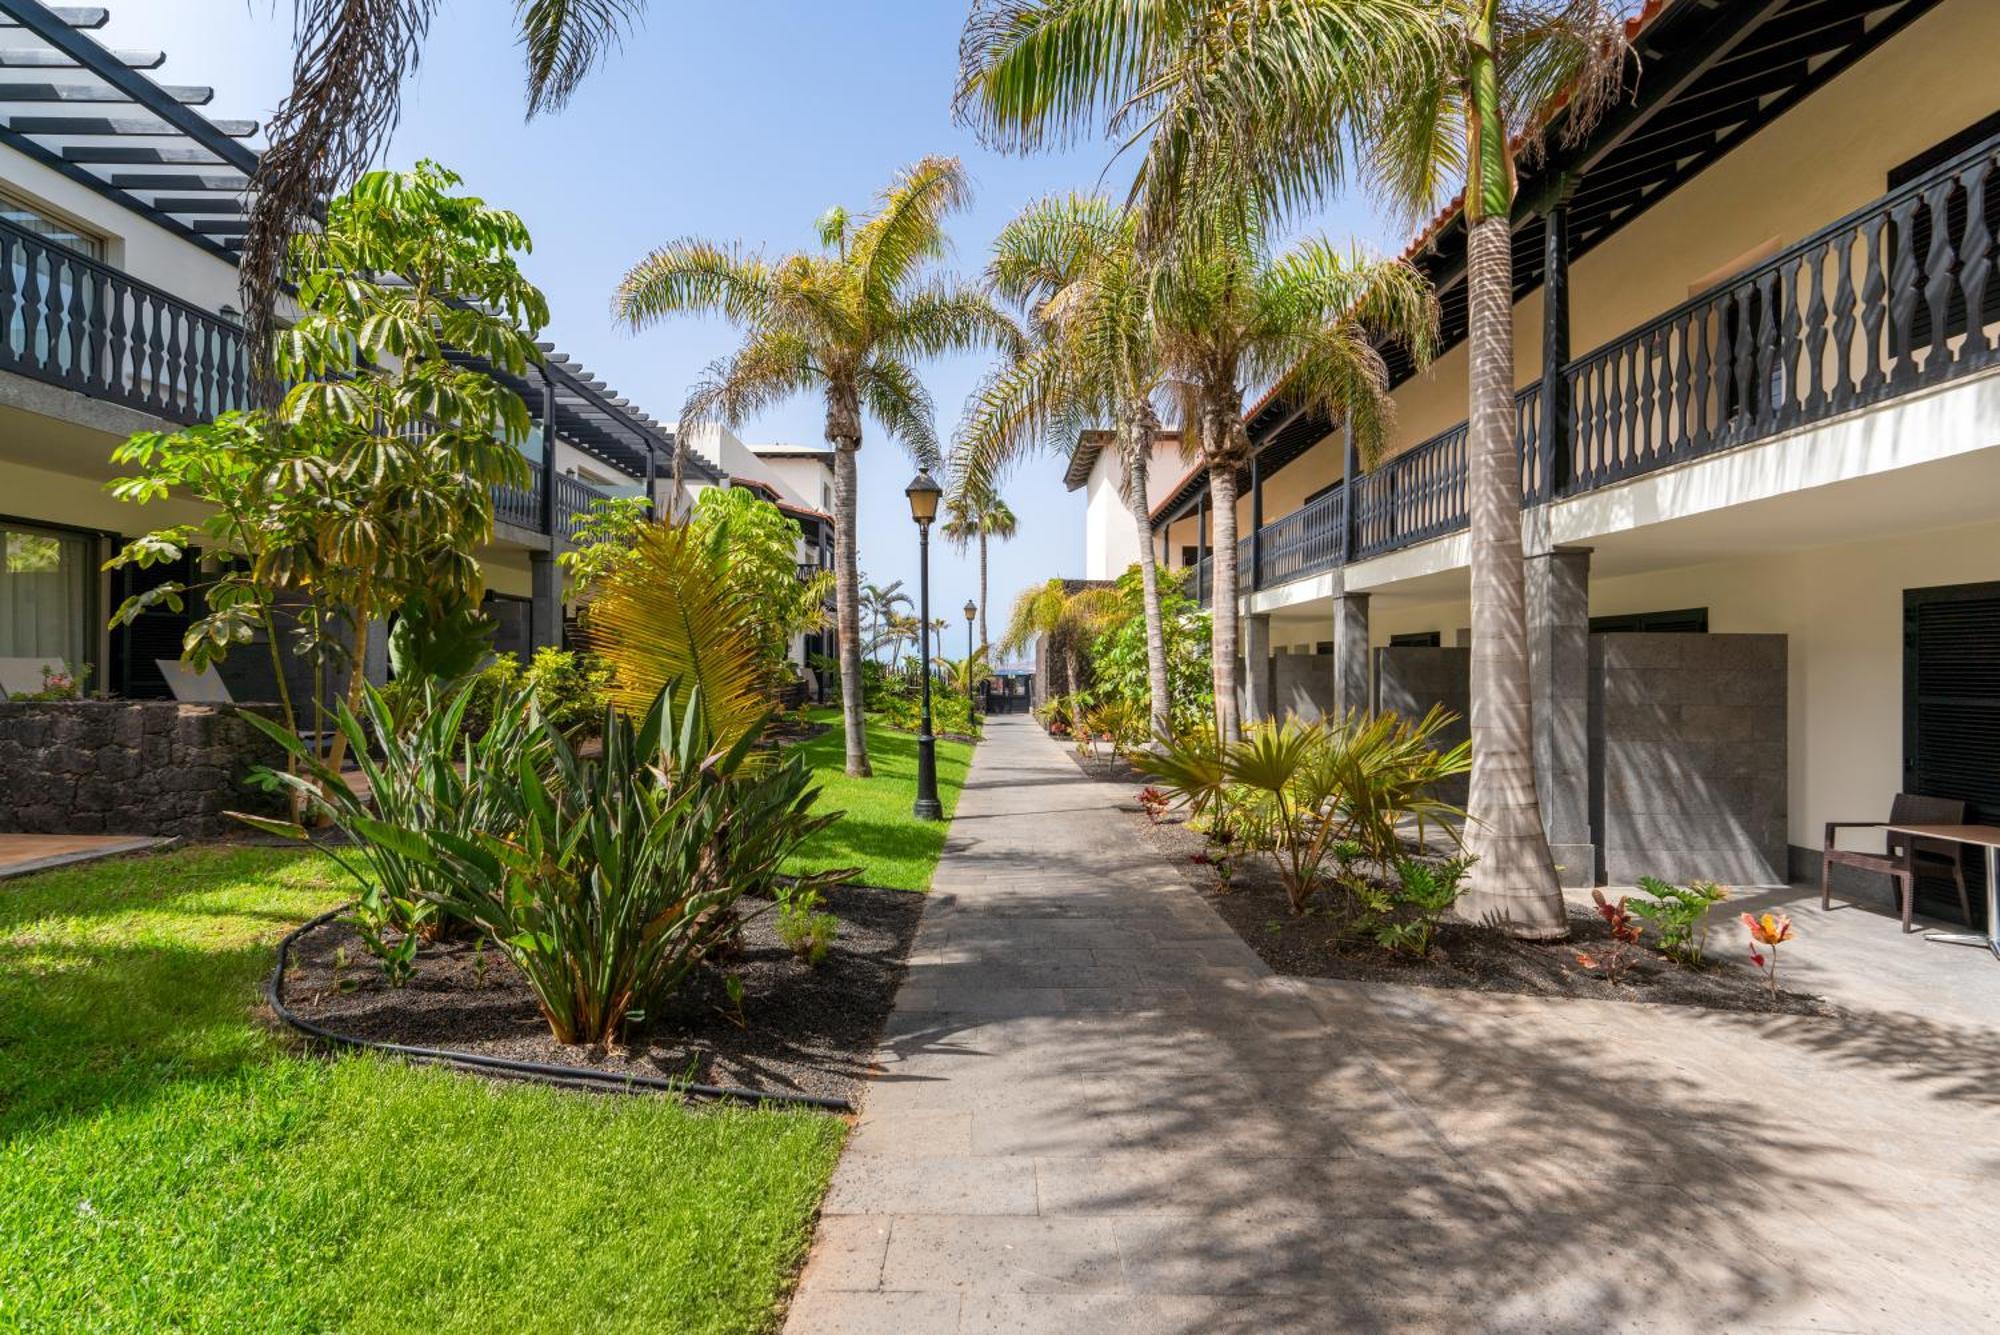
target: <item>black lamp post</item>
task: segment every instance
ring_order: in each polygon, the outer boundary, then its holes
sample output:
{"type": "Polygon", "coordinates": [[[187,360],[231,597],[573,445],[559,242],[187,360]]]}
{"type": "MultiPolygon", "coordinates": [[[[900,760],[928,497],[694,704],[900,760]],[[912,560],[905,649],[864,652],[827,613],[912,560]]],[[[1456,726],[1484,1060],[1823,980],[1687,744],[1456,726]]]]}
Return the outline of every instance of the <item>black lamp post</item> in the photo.
{"type": "Polygon", "coordinates": [[[973,634],[973,626],[977,610],[976,604],[969,598],[964,606],[963,611],[967,626],[967,640],[968,646],[967,659],[969,663],[974,653],[973,634]]]}
{"type": "Polygon", "coordinates": [[[918,740],[917,793],[913,808],[914,817],[921,820],[937,820],[943,817],[937,791],[935,745],[932,729],[931,694],[928,541],[929,528],[936,515],[941,497],[941,487],[925,472],[921,471],[906,488],[912,516],[920,530],[920,587],[919,610],[921,686],[921,716],[918,740]]]}
{"type": "Polygon", "coordinates": [[[963,608],[967,629],[966,681],[969,706],[976,712],[984,714],[983,690],[985,685],[982,679],[978,689],[980,694],[975,695],[975,689],[971,675],[974,652],[973,633],[973,626],[977,608],[973,600],[968,599],[963,608]]]}

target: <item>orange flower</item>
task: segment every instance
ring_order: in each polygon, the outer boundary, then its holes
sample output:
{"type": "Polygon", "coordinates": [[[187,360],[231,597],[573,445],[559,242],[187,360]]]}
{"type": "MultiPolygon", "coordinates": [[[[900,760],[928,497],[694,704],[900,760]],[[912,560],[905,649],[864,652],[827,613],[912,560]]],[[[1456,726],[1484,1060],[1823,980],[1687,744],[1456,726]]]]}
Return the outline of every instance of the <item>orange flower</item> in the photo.
{"type": "Polygon", "coordinates": [[[1765,945],[1774,946],[1792,939],[1794,934],[1791,921],[1787,915],[1767,913],[1759,917],[1746,912],[1739,915],[1741,921],[1749,931],[1754,941],[1765,945]]]}

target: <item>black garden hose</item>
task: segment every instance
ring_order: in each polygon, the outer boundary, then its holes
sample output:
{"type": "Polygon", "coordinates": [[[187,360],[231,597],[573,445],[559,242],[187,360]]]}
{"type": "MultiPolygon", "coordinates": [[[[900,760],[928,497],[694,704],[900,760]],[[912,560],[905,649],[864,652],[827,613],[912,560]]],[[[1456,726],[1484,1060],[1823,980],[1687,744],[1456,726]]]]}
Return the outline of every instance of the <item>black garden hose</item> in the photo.
{"type": "Polygon", "coordinates": [[[283,980],[292,948],[302,936],[330,922],[353,907],[352,902],[323,913],[292,930],[280,941],[274,966],[265,984],[265,997],[278,1017],[295,1031],[334,1045],[397,1055],[408,1060],[511,1075],[554,1086],[581,1089],[669,1093],[691,1098],[803,1106],[843,1113],[854,1112],[852,1103],[844,1098],[707,1085],[639,1074],[626,1074],[371,1040],[336,1032],[296,1014],[285,1004],[283,980]]]}

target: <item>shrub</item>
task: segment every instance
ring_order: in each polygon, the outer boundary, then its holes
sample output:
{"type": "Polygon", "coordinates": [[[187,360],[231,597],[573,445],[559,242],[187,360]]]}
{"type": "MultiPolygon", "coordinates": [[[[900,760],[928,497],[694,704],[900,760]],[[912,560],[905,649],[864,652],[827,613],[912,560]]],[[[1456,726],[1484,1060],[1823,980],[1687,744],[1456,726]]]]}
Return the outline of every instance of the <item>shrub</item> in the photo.
{"type": "Polygon", "coordinates": [[[1680,887],[1652,877],[1640,877],[1637,888],[1649,898],[1631,902],[1630,912],[1653,923],[1658,933],[1660,950],[1687,968],[1701,966],[1710,910],[1728,895],[1726,890],[1712,881],[1695,881],[1686,887],[1680,887]]]}
{"type": "MultiPolygon", "coordinates": [[[[803,756],[754,754],[761,725],[745,729],[726,750],[718,744],[696,687],[681,698],[670,684],[640,721],[607,709],[602,756],[583,759],[547,721],[538,730],[551,760],[545,773],[524,765],[509,792],[516,801],[512,839],[479,832],[469,837],[404,828],[366,832],[450,870],[452,905],[484,930],[526,977],[557,1040],[568,1043],[608,1043],[677,991],[697,966],[739,929],[738,904],[746,896],[775,897],[780,862],[836,816],[811,813],[818,794],[803,756]]],[[[811,894],[854,873],[846,868],[797,878],[792,895],[811,894]]]]}
{"type": "Polygon", "coordinates": [[[1463,854],[1440,862],[1400,856],[1392,863],[1396,880],[1384,890],[1379,904],[1389,917],[1375,928],[1376,941],[1385,949],[1422,959],[1429,955],[1441,924],[1465,889],[1465,878],[1474,858],[1463,854]]]}
{"type": "Polygon", "coordinates": [[[572,738],[594,736],[612,689],[609,666],[594,655],[546,647],[536,651],[526,669],[514,655],[502,654],[489,663],[473,678],[473,695],[466,712],[465,732],[469,736],[480,736],[489,728],[503,705],[522,710],[530,702],[572,738]]]}
{"type": "MultiPolygon", "coordinates": [[[[352,922],[393,986],[410,976],[418,939],[439,936],[454,898],[449,873],[429,857],[412,853],[398,840],[371,837],[378,829],[420,829],[464,839],[483,833],[505,838],[516,828],[509,793],[521,768],[541,763],[545,750],[530,723],[530,695],[518,685],[504,689],[490,725],[476,732],[468,722],[472,704],[486,688],[477,680],[448,693],[426,686],[412,719],[399,726],[383,691],[364,684],[362,699],[365,721],[336,701],[337,721],[370,796],[361,798],[320,756],[289,731],[251,712],[243,716],[288,751],[291,772],[259,771],[260,781],[289,789],[299,801],[348,837],[344,844],[326,849],[357,880],[359,896],[352,922]]],[[[238,815],[254,827],[299,841],[309,838],[298,823],[238,815]]]]}
{"type": "Polygon", "coordinates": [[[1629,897],[1621,896],[1615,903],[1608,900],[1601,890],[1595,888],[1591,893],[1596,910],[1609,929],[1610,944],[1597,956],[1577,951],[1576,960],[1586,969],[1600,970],[1606,981],[1614,986],[1620,983],[1632,964],[1632,952],[1641,940],[1642,927],[1629,910],[1629,897]]]}
{"type": "Polygon", "coordinates": [[[832,914],[817,910],[820,900],[816,894],[808,897],[794,897],[788,902],[781,904],[777,911],[777,929],[780,940],[791,953],[810,968],[817,967],[834,945],[840,922],[832,914]]]}
{"type": "Polygon", "coordinates": [[[11,698],[18,701],[37,701],[41,702],[74,701],[82,699],[93,668],[92,664],[86,663],[73,667],[65,661],[54,667],[44,664],[40,670],[42,686],[39,690],[14,694],[11,698]]]}

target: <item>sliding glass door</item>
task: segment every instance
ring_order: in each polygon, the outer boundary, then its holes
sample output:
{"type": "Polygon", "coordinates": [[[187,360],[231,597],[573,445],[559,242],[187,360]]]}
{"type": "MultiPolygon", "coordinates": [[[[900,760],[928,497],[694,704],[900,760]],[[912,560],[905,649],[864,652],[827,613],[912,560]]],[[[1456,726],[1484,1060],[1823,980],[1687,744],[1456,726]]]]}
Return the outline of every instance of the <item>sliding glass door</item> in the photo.
{"type": "Polygon", "coordinates": [[[10,520],[0,520],[0,659],[28,659],[75,668],[92,660],[96,637],[90,609],[95,575],[94,538],[87,534],[22,525],[10,520]]]}

